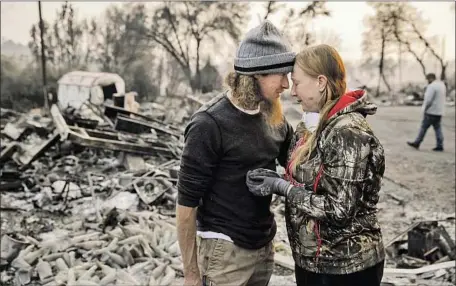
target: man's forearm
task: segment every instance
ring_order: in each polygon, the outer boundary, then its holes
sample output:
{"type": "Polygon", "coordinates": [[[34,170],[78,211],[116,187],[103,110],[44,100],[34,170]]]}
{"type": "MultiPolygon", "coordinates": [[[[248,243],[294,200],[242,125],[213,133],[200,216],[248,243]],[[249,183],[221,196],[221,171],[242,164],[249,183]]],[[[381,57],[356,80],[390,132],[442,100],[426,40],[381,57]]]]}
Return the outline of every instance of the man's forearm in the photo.
{"type": "Polygon", "coordinates": [[[197,262],[197,256],[196,233],[196,212],[197,208],[193,208],[177,205],[176,212],[177,232],[179,245],[180,247],[184,269],[184,276],[189,277],[195,277],[200,275],[197,262]]]}

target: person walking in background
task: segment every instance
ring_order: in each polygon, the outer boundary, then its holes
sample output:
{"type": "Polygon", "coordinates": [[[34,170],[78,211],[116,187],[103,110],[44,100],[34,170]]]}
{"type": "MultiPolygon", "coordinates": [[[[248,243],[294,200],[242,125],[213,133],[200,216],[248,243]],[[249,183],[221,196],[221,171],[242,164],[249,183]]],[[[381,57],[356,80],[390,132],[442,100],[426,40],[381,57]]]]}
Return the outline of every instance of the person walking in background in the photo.
{"type": "Polygon", "coordinates": [[[441,120],[444,113],[446,94],[446,87],[443,81],[437,80],[435,74],[431,73],[426,76],[428,83],[429,83],[425,91],[424,100],[422,107],[424,115],[419,133],[416,139],[412,142],[407,142],[408,145],[416,149],[418,149],[424,138],[427,130],[431,126],[433,126],[436,137],[436,146],[433,151],[444,151],[443,141],[444,139],[441,126],[441,120]]]}
{"type": "Polygon", "coordinates": [[[274,261],[274,251],[272,241],[276,233],[276,225],[274,216],[270,209],[272,195],[261,197],[255,196],[249,192],[245,182],[247,171],[255,168],[276,169],[276,158],[284,168],[293,130],[284,117],[280,99],[282,92],[290,87],[287,75],[292,71],[295,55],[277,28],[269,20],[248,32],[238,48],[234,62],[234,71],[225,78],[229,89],[217,96],[198,110],[192,117],[185,131],[185,144],[181,160],[178,184],[178,201],[176,209],[178,238],[183,260],[185,285],[206,285],[267,286],[273,271],[274,261]]]}
{"type": "Polygon", "coordinates": [[[365,90],[348,91],[346,85],[346,74],[344,64],[337,51],[328,45],[319,45],[305,49],[297,55],[292,75],[293,84],[292,95],[300,102],[304,112],[318,112],[320,116],[316,129],[306,128],[302,133],[297,129],[290,149],[286,180],[271,170],[257,169],[248,172],[246,182],[251,192],[259,197],[274,194],[286,197],[285,214],[289,239],[295,264],[295,273],[297,286],[379,286],[383,275],[385,255],[381,231],[377,216],[377,206],[381,184],[385,169],[384,149],[364,117],[376,113],[377,106],[368,102],[365,90]]]}

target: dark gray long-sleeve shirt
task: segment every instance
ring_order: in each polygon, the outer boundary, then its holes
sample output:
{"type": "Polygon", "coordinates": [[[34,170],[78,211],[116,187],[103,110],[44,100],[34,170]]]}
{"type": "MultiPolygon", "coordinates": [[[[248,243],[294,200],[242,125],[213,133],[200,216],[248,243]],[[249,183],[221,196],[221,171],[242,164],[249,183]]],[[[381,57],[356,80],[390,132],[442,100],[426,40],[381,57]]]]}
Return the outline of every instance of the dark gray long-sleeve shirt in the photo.
{"type": "Polygon", "coordinates": [[[185,131],[185,145],[181,160],[181,165],[178,184],[178,203],[183,206],[198,207],[198,230],[219,232],[229,236],[233,242],[243,248],[256,249],[263,247],[272,240],[276,232],[276,226],[273,215],[270,210],[272,196],[264,197],[257,197],[250,193],[245,183],[247,171],[259,168],[267,168],[275,171],[276,165],[275,161],[277,158],[281,165],[285,165],[287,152],[293,132],[291,126],[287,123],[278,128],[271,127],[261,113],[253,115],[242,112],[233,105],[224,93],[209,102],[193,115],[185,131]]]}

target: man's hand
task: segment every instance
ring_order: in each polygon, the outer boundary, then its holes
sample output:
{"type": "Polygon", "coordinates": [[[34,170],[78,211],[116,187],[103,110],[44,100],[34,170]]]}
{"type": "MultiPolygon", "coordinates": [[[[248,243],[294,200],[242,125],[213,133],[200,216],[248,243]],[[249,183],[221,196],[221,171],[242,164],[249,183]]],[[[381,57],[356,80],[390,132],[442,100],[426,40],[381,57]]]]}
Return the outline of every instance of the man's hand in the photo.
{"type": "Polygon", "coordinates": [[[202,281],[199,275],[194,276],[193,274],[192,276],[188,276],[184,277],[184,282],[183,286],[202,286],[202,281]]]}
{"type": "Polygon", "coordinates": [[[280,178],[280,177],[276,172],[266,169],[259,168],[252,171],[248,171],[246,179],[246,183],[248,187],[250,192],[257,196],[266,196],[271,195],[274,193],[278,195],[285,196],[292,185],[288,182],[280,178]]]}

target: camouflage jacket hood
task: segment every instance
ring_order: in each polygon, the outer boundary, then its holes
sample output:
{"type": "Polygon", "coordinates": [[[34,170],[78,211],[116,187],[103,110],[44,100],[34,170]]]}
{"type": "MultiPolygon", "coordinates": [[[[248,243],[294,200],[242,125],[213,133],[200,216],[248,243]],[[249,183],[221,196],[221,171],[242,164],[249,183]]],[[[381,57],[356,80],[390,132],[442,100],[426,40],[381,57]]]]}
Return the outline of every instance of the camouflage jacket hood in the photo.
{"type": "MultiPolygon", "coordinates": [[[[312,272],[332,274],[346,274],[361,271],[384,260],[384,252],[381,233],[376,214],[380,188],[385,166],[383,147],[373,133],[365,118],[369,114],[376,113],[376,106],[368,102],[364,91],[358,90],[343,95],[328,115],[327,123],[318,137],[317,146],[307,161],[298,165],[296,171],[291,178],[295,186],[290,191],[286,199],[286,218],[288,235],[295,262],[300,267],[312,272]]],[[[299,143],[299,135],[295,134],[289,153],[289,159],[299,143]]]]}

